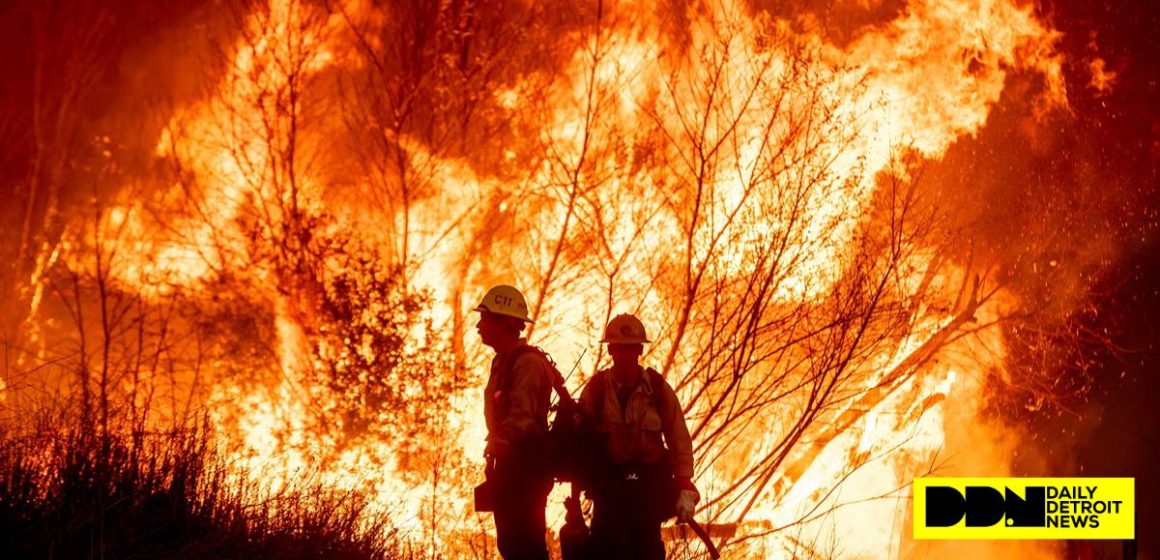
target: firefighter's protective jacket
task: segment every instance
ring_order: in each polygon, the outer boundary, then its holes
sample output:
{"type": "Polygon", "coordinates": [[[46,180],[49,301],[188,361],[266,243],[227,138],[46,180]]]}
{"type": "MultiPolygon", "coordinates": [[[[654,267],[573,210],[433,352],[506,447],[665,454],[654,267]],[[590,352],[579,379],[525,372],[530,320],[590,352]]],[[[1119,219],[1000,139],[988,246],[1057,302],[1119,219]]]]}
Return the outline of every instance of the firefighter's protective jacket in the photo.
{"type": "MultiPolygon", "coordinates": [[[[495,355],[492,361],[489,379],[485,390],[484,411],[489,441],[510,444],[539,441],[548,433],[547,418],[553,382],[554,370],[539,351],[512,351],[495,355]],[[510,363],[514,357],[514,364],[510,363]]],[[[520,339],[520,346],[526,346],[526,340],[520,339]]]]}
{"type": "Polygon", "coordinates": [[[667,442],[674,475],[679,478],[690,478],[694,475],[691,438],[678,400],[672,388],[658,376],[659,386],[654,386],[654,376],[643,370],[639,381],[628,397],[622,412],[618,391],[622,388],[616,381],[610,370],[601,370],[588,384],[581,396],[580,404],[585,416],[596,420],[596,430],[608,434],[608,459],[615,465],[633,463],[654,464],[664,459],[667,442]]]}

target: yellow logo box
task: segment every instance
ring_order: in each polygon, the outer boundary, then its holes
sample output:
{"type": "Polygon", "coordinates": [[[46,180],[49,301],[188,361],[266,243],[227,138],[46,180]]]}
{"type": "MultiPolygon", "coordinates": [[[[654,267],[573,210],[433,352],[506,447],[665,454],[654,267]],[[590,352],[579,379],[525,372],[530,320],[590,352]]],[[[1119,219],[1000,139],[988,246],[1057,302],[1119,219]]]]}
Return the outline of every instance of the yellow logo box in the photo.
{"type": "Polygon", "coordinates": [[[1135,539],[1135,482],[1133,478],[915,478],[913,484],[914,539],[1022,539],[1029,540],[1052,539],[1135,539]]]}

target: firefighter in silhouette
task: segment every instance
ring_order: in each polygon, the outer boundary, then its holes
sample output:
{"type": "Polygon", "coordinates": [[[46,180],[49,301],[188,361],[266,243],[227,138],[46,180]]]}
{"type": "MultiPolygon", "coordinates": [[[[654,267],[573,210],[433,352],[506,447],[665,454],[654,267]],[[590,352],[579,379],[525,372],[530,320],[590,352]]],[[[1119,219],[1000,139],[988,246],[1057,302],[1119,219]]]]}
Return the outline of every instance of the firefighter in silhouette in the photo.
{"type": "Polygon", "coordinates": [[[546,543],[545,505],[553,481],[547,469],[543,450],[554,372],[545,355],[529,346],[521,335],[526,325],[531,322],[525,297],[515,287],[500,285],[491,288],[474,310],[480,313],[477,329],[483,343],[495,350],[485,394],[484,412],[488,432],[485,456],[487,463],[487,504],[481,509],[477,493],[477,510],[493,510],[499,553],[507,560],[549,560],[546,543]]]}
{"type": "Polygon", "coordinates": [[[580,405],[584,415],[607,440],[601,469],[596,475],[589,493],[594,505],[590,545],[592,558],[608,559],[661,560],[666,556],[660,533],[661,522],[674,515],[683,522],[691,520],[699,495],[692,481],[693,461],[691,440],[681,406],[674,391],[659,373],[638,363],[647,339],[643,323],[633,315],[623,314],[615,317],[608,324],[601,342],[606,344],[613,366],[595,374],[581,395],[580,405]]]}

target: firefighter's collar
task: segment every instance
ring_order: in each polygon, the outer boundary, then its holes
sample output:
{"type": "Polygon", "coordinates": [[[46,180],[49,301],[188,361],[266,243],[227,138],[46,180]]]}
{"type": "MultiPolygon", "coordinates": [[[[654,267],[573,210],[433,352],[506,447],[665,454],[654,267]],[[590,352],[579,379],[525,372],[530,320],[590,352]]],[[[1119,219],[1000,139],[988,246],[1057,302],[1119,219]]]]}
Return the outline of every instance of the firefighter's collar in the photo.
{"type": "MultiPolygon", "coordinates": [[[[654,390],[651,385],[650,374],[651,368],[640,366],[641,372],[636,382],[636,386],[639,386],[646,395],[651,395],[654,390]]],[[[611,367],[607,370],[609,379],[614,388],[624,387],[626,385],[620,383],[611,367]]]]}
{"type": "Polygon", "coordinates": [[[517,342],[510,350],[503,352],[496,352],[494,360],[497,361],[501,360],[505,357],[517,351],[525,346],[528,346],[526,337],[520,337],[517,342]]]}

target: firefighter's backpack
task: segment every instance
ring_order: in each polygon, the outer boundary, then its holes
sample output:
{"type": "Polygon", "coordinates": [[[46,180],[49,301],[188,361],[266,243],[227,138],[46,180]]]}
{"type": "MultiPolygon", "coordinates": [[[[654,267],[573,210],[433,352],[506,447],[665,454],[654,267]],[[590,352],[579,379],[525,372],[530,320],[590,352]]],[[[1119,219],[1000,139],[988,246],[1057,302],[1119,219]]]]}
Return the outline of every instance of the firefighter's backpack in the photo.
{"type": "Polygon", "coordinates": [[[540,448],[544,466],[556,481],[578,483],[585,485],[591,481],[598,469],[596,462],[602,455],[603,442],[591,423],[583,419],[578,403],[567,390],[563,376],[550,356],[540,348],[528,345],[522,345],[513,350],[505,359],[501,372],[502,377],[499,386],[505,396],[511,383],[513,366],[524,353],[533,352],[540,354],[550,367],[553,377],[553,388],[559,400],[552,408],[554,415],[550,423],[548,433],[540,448]]]}

